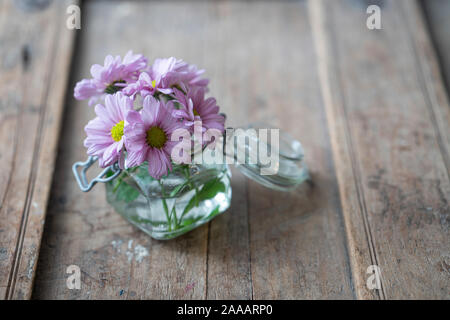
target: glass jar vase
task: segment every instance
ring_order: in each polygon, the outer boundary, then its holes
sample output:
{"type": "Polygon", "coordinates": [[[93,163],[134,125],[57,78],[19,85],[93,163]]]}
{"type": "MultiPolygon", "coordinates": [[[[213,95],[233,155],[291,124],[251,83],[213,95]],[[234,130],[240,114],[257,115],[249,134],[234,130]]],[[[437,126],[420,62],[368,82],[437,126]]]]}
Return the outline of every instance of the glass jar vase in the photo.
{"type": "Polygon", "coordinates": [[[140,229],[155,239],[170,239],[181,235],[209,221],[216,216],[229,208],[231,200],[231,188],[230,184],[231,172],[226,164],[202,165],[174,165],[173,170],[166,176],[157,181],[148,174],[148,164],[144,163],[136,168],[123,170],[115,179],[106,182],[107,201],[113,206],[116,211],[132,224],[140,229]]]}

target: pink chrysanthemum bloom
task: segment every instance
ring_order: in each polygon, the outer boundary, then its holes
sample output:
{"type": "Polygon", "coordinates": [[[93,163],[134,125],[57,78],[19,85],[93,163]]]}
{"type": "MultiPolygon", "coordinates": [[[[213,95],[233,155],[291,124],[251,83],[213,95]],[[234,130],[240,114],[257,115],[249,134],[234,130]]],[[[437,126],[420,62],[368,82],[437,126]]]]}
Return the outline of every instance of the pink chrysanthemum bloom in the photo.
{"type": "Polygon", "coordinates": [[[160,179],[164,175],[172,170],[171,157],[171,153],[173,148],[178,142],[171,141],[171,135],[177,129],[183,128],[183,124],[171,115],[163,101],[159,101],[150,95],[143,99],[143,107],[140,112],[134,111],[130,111],[126,118],[126,125],[124,131],[126,139],[127,158],[126,159],[126,167],[133,167],[141,164],[145,161],[148,161],[148,170],[150,175],[156,179],[160,179]]]}
{"type": "Polygon", "coordinates": [[[105,58],[103,66],[96,64],[92,66],[90,71],[93,78],[91,79],[84,79],[77,83],[74,92],[75,98],[79,100],[89,99],[89,105],[93,105],[97,100],[107,94],[112,94],[123,89],[129,82],[135,82],[138,76],[138,72],[146,68],[147,64],[147,60],[142,54],[134,54],[130,50],[124,57],[122,60],[120,56],[112,57],[114,56],[109,55],[105,58]]]}
{"type": "Polygon", "coordinates": [[[175,88],[174,90],[174,94],[176,101],[183,106],[179,109],[174,109],[172,113],[177,118],[182,119],[186,127],[192,128],[195,121],[201,121],[202,127],[202,131],[205,131],[209,129],[216,129],[223,133],[224,129],[225,118],[219,114],[219,108],[216,104],[216,99],[211,97],[205,99],[205,89],[200,87],[198,88],[190,88],[186,94],[175,88]]]}
{"type": "Polygon", "coordinates": [[[122,153],[124,145],[124,132],[125,118],[128,112],[133,110],[133,100],[119,92],[115,94],[106,96],[105,101],[105,106],[101,104],[97,104],[95,108],[96,118],[92,120],[85,126],[85,130],[87,137],[84,141],[84,146],[88,148],[87,153],[92,156],[98,156],[100,167],[106,167],[113,164],[119,160],[119,166],[123,168],[123,160],[122,153]]]}
{"type": "Polygon", "coordinates": [[[144,97],[148,95],[153,95],[157,92],[160,92],[164,94],[172,94],[174,86],[178,86],[182,89],[186,91],[188,87],[207,87],[209,80],[202,77],[204,70],[198,70],[195,65],[191,65],[181,60],[172,57],[165,59],[156,59],[153,64],[147,72],[142,72],[136,82],[131,84],[124,89],[124,92],[129,95],[134,95],[139,92],[144,97]]]}

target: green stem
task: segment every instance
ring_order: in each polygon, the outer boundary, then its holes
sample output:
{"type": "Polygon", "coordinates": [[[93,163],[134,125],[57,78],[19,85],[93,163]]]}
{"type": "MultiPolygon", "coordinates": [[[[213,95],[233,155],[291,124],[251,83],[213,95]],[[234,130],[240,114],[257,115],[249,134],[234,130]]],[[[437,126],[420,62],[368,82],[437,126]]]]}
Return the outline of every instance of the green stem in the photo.
{"type": "Polygon", "coordinates": [[[123,178],[123,174],[125,173],[121,173],[117,179],[117,181],[113,188],[113,193],[115,193],[122,182],[123,178]]]}
{"type": "Polygon", "coordinates": [[[171,231],[172,223],[171,225],[171,220],[168,209],[167,203],[165,197],[164,187],[160,180],[158,180],[159,185],[160,184],[162,195],[162,200],[165,213],[168,225],[169,225],[169,231],[171,231]]]}
{"type": "MultiPolygon", "coordinates": [[[[191,180],[190,177],[190,170],[188,165],[187,164],[184,168],[184,173],[190,187],[190,188],[195,190],[195,206],[197,207],[199,204],[199,200],[198,195],[199,191],[197,185],[194,185],[191,180]]],[[[188,211],[183,211],[178,221],[181,223],[183,218],[185,214],[189,212],[190,210],[188,211]]]]}
{"type": "Polygon", "coordinates": [[[131,173],[135,172],[138,167],[134,167],[134,168],[123,170],[122,171],[118,177],[116,178],[117,182],[115,184],[113,188],[113,192],[115,193],[119,187],[121,183],[122,183],[125,176],[130,174],[131,173]]]}
{"type": "Polygon", "coordinates": [[[174,219],[174,224],[177,228],[178,227],[178,223],[179,225],[176,215],[175,203],[172,208],[171,214],[174,219]]]}
{"type": "Polygon", "coordinates": [[[198,197],[198,193],[199,191],[197,185],[194,185],[191,180],[190,177],[190,171],[188,166],[187,165],[184,169],[185,176],[188,182],[191,189],[195,189],[195,206],[197,207],[199,204],[198,197]]]}

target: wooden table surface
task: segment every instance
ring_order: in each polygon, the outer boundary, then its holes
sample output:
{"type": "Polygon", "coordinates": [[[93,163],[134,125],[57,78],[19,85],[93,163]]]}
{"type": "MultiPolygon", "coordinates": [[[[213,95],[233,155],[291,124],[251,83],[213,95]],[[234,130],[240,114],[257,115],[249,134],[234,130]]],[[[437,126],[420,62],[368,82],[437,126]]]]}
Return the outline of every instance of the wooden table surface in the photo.
{"type": "MultiPolygon", "coordinates": [[[[67,6],[77,1],[52,1],[34,6],[25,1],[0,1],[0,137],[0,156],[4,169],[0,173],[0,298],[13,299],[304,299],[450,299],[450,177],[450,108],[445,87],[440,68],[428,26],[437,40],[444,34],[432,18],[426,23],[422,6],[415,0],[373,1],[381,7],[382,30],[369,30],[366,26],[368,0],[256,1],[83,1],[81,31],[72,31],[65,28],[67,6]],[[106,202],[104,187],[98,186],[88,193],[81,193],[72,175],[71,164],[86,158],[83,127],[94,115],[93,109],[73,98],[74,83],[89,75],[90,64],[101,63],[108,53],[124,55],[129,48],[150,58],[176,56],[204,68],[211,81],[210,91],[228,117],[228,125],[237,126],[259,120],[281,127],[303,142],[313,182],[290,193],[275,192],[249,180],[233,169],[231,208],[216,219],[171,242],[153,240],[120,217],[106,202]],[[72,264],[80,267],[82,276],[81,290],[68,290],[66,268],[72,264]],[[375,265],[381,270],[381,288],[372,290],[367,286],[368,268],[375,265]],[[148,255],[138,255],[135,248],[144,247],[148,255]]],[[[450,7],[434,0],[425,5],[430,16],[450,7]]],[[[447,42],[437,46],[440,57],[445,56],[447,42]]]]}

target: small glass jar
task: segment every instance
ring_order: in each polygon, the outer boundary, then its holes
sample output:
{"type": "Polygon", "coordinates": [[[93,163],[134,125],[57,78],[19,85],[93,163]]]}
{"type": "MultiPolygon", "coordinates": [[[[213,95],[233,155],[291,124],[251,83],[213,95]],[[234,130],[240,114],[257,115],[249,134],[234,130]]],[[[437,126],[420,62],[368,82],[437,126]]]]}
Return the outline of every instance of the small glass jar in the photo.
{"type": "Polygon", "coordinates": [[[230,184],[231,172],[226,164],[208,165],[174,165],[173,170],[167,175],[158,180],[151,177],[148,172],[148,164],[144,163],[136,168],[123,170],[118,177],[106,183],[107,200],[119,214],[131,223],[155,239],[171,239],[187,232],[209,221],[216,216],[229,208],[231,200],[231,188],[230,184]]]}
{"type": "MultiPolygon", "coordinates": [[[[87,161],[75,163],[72,168],[81,190],[87,192],[98,182],[106,183],[107,200],[117,212],[132,224],[155,239],[169,239],[177,237],[209,221],[229,208],[232,194],[231,185],[231,173],[226,161],[222,164],[173,164],[173,170],[159,180],[152,178],[148,172],[148,163],[146,162],[137,167],[121,170],[117,163],[103,170],[96,178],[88,182],[86,172],[92,164],[96,162],[97,157],[89,157],[87,161]],[[78,167],[82,168],[80,173],[78,167]]],[[[218,145],[222,144],[222,148],[217,151],[224,154],[247,177],[271,189],[282,191],[290,191],[309,178],[308,170],[304,162],[304,153],[300,142],[280,130],[275,129],[276,145],[255,134],[246,136],[244,140],[237,141],[234,130],[228,130],[218,145]],[[275,163],[270,166],[276,170],[272,173],[263,173],[266,167],[260,160],[252,162],[250,158],[262,150],[277,155],[275,163]],[[234,147],[231,152],[224,146],[233,142],[234,147]]],[[[252,124],[246,129],[259,130],[271,129],[267,124],[252,124]]]]}

